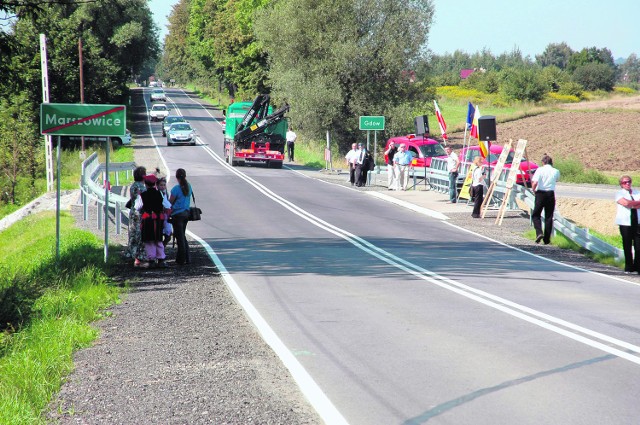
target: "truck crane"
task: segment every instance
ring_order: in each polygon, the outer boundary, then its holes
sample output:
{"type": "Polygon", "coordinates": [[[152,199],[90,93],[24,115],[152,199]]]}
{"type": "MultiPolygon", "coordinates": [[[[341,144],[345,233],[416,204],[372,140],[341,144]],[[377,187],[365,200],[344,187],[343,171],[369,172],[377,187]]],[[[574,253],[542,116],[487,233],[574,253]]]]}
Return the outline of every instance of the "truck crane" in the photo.
{"type": "Polygon", "coordinates": [[[226,111],[225,144],[225,158],[227,162],[236,165],[260,164],[275,168],[281,168],[284,160],[284,151],[286,143],[287,122],[284,116],[290,107],[286,104],[273,112],[270,106],[270,96],[266,94],[259,94],[253,102],[240,102],[232,103],[226,111]]]}

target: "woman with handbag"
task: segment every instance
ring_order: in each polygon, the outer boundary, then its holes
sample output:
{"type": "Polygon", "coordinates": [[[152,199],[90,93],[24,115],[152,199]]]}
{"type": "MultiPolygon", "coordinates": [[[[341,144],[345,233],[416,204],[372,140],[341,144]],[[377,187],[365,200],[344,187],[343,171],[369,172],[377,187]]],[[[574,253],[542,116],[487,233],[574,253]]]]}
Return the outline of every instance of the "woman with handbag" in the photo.
{"type": "Polygon", "coordinates": [[[186,227],[189,219],[190,199],[192,193],[192,189],[186,178],[186,171],[181,168],[176,171],[175,177],[178,183],[171,190],[169,199],[172,205],[171,219],[172,219],[174,237],[177,244],[176,264],[180,265],[189,264],[190,262],[189,246],[186,237],[186,227]]]}

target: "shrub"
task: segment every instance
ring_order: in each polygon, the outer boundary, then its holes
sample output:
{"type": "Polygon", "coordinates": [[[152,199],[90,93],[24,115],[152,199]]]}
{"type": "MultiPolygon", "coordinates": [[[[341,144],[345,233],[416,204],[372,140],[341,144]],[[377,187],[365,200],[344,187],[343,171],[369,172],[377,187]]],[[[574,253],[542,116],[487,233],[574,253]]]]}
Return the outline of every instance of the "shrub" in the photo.
{"type": "Polygon", "coordinates": [[[546,86],[538,72],[532,69],[521,69],[511,68],[503,71],[502,76],[501,92],[509,99],[523,101],[530,101],[537,102],[543,99],[546,92],[546,86]]]}
{"type": "Polygon", "coordinates": [[[583,89],[581,85],[575,82],[571,81],[567,81],[562,83],[561,82],[558,92],[559,94],[573,96],[580,98],[583,96],[583,89]]]}
{"type": "Polygon", "coordinates": [[[561,180],[567,182],[580,183],[605,184],[609,182],[606,176],[596,170],[592,169],[585,170],[584,165],[576,158],[571,157],[566,159],[560,158],[555,160],[555,167],[561,172],[561,180]]]}
{"type": "Polygon", "coordinates": [[[553,100],[562,103],[576,103],[580,102],[580,98],[576,96],[551,92],[547,94],[548,97],[553,100]]]}
{"type": "Polygon", "coordinates": [[[614,87],[613,91],[617,93],[628,94],[635,94],[636,92],[637,91],[630,87],[615,86],[617,87],[614,87]]]}

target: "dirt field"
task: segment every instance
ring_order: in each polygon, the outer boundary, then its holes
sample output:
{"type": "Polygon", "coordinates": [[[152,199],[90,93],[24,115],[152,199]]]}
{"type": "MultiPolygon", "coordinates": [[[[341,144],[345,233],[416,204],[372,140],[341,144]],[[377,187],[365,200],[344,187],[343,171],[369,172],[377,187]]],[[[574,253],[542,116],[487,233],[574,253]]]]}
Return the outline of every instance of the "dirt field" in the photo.
{"type": "MultiPolygon", "coordinates": [[[[555,158],[574,158],[582,162],[586,168],[592,168],[610,175],[633,174],[640,175],[640,96],[622,97],[585,103],[562,105],[561,110],[497,125],[498,142],[522,139],[527,139],[527,156],[538,163],[544,152],[555,158]]],[[[562,215],[579,224],[607,234],[618,234],[618,229],[612,222],[615,215],[615,205],[613,201],[593,201],[581,199],[562,199],[557,204],[562,215]]],[[[461,147],[463,138],[462,134],[455,134],[452,140],[453,146],[461,147]]],[[[634,182],[636,187],[640,187],[640,182],[634,182]]]]}

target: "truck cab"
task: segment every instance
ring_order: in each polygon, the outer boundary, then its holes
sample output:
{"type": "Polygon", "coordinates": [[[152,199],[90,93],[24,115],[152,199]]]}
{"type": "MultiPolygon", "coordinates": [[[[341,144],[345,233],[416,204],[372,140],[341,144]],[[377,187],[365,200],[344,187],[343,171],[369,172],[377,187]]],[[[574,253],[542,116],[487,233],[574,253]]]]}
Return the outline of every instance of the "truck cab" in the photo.
{"type": "Polygon", "coordinates": [[[226,161],[233,165],[264,165],[275,168],[281,168],[284,160],[284,151],[286,143],[287,122],[283,115],[288,111],[288,104],[274,112],[269,104],[269,95],[260,95],[252,102],[237,102],[230,105],[225,114],[225,127],[224,131],[225,157],[226,161]]]}

